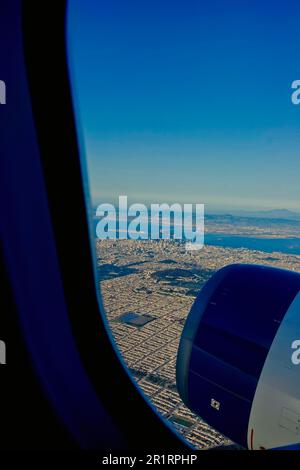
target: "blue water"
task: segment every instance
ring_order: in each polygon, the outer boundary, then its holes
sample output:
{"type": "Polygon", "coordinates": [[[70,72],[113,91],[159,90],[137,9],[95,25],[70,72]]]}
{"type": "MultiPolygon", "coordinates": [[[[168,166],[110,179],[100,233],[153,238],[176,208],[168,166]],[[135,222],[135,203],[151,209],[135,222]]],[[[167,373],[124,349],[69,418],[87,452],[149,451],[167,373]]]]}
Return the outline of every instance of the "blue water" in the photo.
{"type": "Polygon", "coordinates": [[[247,237],[234,235],[207,233],[205,236],[205,244],[208,245],[233,248],[244,248],[261,251],[269,253],[278,252],[289,254],[295,254],[300,255],[300,238],[267,238],[247,237]]]}

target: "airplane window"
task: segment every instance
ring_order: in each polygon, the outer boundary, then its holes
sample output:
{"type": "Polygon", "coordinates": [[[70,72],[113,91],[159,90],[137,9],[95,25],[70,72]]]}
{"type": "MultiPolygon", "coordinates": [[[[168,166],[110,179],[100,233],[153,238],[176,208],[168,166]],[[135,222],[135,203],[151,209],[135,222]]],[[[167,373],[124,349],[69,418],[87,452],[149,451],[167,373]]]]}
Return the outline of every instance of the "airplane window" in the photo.
{"type": "Polygon", "coordinates": [[[247,263],[274,266],[300,271],[299,133],[300,89],[298,57],[300,36],[294,1],[276,2],[271,6],[267,0],[238,1],[122,0],[101,1],[73,0],[68,7],[68,49],[71,81],[83,163],[87,167],[92,233],[96,253],[99,290],[113,337],[132,376],[158,412],[167,420],[191,443],[200,449],[229,444],[229,440],[192,413],[182,402],[177,391],[175,373],[177,350],[184,323],[197,294],[207,280],[220,268],[232,263],[247,263]]]}

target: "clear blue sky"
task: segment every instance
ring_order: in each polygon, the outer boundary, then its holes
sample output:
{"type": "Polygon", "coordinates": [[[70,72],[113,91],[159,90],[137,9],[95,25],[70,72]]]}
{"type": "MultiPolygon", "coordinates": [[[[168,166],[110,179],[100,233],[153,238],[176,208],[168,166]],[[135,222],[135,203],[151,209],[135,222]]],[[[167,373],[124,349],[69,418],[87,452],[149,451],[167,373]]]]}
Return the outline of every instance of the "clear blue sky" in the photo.
{"type": "Polygon", "coordinates": [[[69,5],[69,46],[78,113],[83,131],[93,202],[108,202],[125,193],[131,201],[148,202],[182,202],[204,203],[211,209],[243,208],[248,209],[283,208],[300,210],[300,106],[291,105],[291,81],[300,78],[300,3],[295,1],[240,0],[236,1],[146,0],[70,0],[69,5]]]}

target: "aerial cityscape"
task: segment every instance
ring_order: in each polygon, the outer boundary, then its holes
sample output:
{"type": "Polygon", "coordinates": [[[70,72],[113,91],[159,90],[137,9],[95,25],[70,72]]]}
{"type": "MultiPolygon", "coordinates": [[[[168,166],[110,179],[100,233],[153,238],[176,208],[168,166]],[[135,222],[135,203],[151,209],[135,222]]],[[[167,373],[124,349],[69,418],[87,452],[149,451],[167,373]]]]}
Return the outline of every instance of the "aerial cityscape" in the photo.
{"type": "Polygon", "coordinates": [[[299,220],[279,219],[216,216],[208,219],[206,230],[228,235],[232,233],[256,237],[257,243],[265,238],[270,241],[278,238],[286,240],[288,253],[276,251],[254,249],[207,245],[201,250],[193,252],[186,251],[183,243],[172,240],[97,240],[98,273],[102,298],[106,314],[110,324],[114,338],[130,371],[145,395],[156,409],[193,445],[202,449],[218,446],[231,445],[230,441],[209,426],[184,406],[177,392],[176,386],[175,369],[178,346],[184,323],[194,300],[206,280],[217,270],[226,265],[233,263],[248,263],[268,265],[300,271],[300,255],[288,252],[295,246],[288,241],[298,234],[299,220]]]}

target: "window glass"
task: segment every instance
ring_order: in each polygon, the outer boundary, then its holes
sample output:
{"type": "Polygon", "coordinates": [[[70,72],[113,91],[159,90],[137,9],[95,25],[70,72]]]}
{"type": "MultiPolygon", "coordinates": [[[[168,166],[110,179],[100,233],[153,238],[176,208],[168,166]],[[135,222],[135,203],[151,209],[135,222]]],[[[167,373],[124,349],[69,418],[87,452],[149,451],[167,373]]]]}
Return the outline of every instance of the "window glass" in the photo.
{"type": "Polygon", "coordinates": [[[299,55],[300,34],[296,2],[242,1],[112,0],[108,1],[72,0],[68,8],[68,49],[78,131],[82,133],[82,153],[87,163],[94,240],[98,266],[99,290],[113,336],[132,375],[156,409],[199,449],[227,443],[227,439],[211,428],[184,406],[177,393],[175,375],[176,354],[183,326],[194,299],[205,282],[216,270],[231,263],[255,263],[282,267],[298,271],[300,266],[299,148],[300,86],[299,55]],[[177,205],[171,213],[170,224],[162,225],[169,213],[150,212],[151,204],[177,205]],[[202,203],[205,211],[205,238],[194,239],[190,231],[196,227],[201,232],[202,203]],[[199,204],[199,219],[196,218],[196,204],[199,204]]]}

